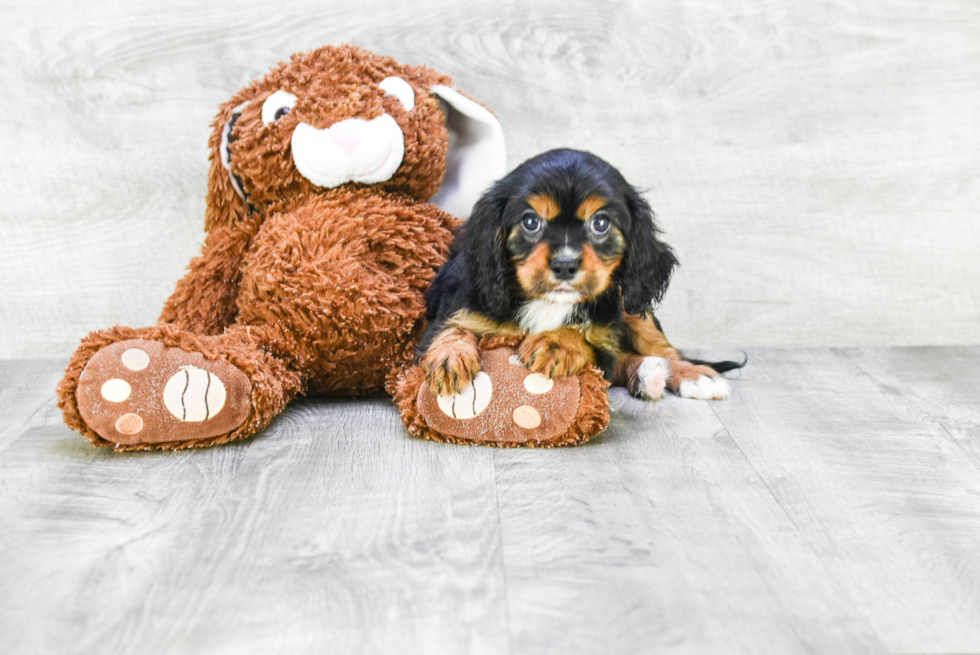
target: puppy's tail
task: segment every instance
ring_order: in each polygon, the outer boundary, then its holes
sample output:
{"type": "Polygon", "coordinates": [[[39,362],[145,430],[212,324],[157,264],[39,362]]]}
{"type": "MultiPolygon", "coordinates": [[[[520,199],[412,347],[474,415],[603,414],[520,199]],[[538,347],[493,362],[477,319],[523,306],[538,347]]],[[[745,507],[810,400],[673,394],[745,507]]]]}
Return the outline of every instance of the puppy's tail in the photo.
{"type": "Polygon", "coordinates": [[[728,360],[715,362],[691,358],[684,358],[693,364],[707,366],[713,369],[720,374],[730,371],[743,368],[747,363],[748,359],[747,354],[743,352],[743,360],[739,362],[728,360]]]}

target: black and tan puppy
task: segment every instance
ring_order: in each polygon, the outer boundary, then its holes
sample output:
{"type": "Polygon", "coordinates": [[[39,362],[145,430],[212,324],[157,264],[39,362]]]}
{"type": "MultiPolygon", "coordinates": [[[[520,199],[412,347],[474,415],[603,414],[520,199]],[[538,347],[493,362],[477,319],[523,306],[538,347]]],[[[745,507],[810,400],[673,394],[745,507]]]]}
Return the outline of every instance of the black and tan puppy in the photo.
{"type": "Polygon", "coordinates": [[[729,385],[719,374],[742,365],[734,362],[707,363],[687,359],[667,341],[651,307],[661,299],[677,261],[671,248],[659,239],[651,207],[615,168],[591,153],[562,149],[546,152],[521,164],[486,193],[458,234],[449,260],[440,270],[427,297],[429,328],[420,346],[427,382],[435,394],[452,395],[467,387],[481,369],[477,341],[483,335],[518,334],[525,336],[517,354],[528,369],[552,377],[573,375],[589,364],[598,364],[613,384],[625,386],[636,398],[661,398],[665,387],[687,398],[722,399],[729,395],[729,385]]]}

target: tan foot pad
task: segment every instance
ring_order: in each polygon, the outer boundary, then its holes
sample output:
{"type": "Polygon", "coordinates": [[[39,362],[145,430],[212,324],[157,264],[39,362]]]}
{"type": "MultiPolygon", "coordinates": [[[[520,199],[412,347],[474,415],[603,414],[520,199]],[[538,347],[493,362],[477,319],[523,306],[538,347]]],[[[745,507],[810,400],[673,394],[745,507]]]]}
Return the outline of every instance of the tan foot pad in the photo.
{"type": "Polygon", "coordinates": [[[136,339],[118,342],[102,349],[90,360],[80,376],[76,396],[82,419],[101,437],[113,443],[130,445],[206,439],[230,432],[242,424],[250,410],[251,385],[248,377],[236,367],[224,361],[209,360],[199,353],[191,353],[153,341],[136,339]]]}
{"type": "Polygon", "coordinates": [[[580,403],[580,386],[577,377],[550,379],[541,374],[528,371],[509,347],[481,352],[482,372],[475,378],[474,383],[455,396],[439,397],[432,393],[424,383],[419,387],[417,399],[420,415],[429,427],[441,434],[476,442],[518,445],[549,443],[567,431],[575,418],[580,403]]]}

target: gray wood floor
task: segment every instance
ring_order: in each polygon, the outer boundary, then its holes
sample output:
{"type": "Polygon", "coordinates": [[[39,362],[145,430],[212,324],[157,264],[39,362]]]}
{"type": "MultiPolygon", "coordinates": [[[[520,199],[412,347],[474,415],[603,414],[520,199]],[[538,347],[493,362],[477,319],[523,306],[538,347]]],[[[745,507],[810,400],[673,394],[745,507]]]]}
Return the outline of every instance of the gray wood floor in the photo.
{"type": "Polygon", "coordinates": [[[557,451],[501,450],[441,445],[407,438],[391,405],[384,398],[350,401],[306,399],[296,403],[260,437],[244,443],[191,453],[117,454],[92,447],[63,426],[52,396],[63,361],[5,361],[0,368],[0,653],[649,653],[654,652],[977,653],[980,646],[980,348],[755,350],[728,403],[668,399],[644,404],[614,390],[612,427],[588,446],[557,451]]]}

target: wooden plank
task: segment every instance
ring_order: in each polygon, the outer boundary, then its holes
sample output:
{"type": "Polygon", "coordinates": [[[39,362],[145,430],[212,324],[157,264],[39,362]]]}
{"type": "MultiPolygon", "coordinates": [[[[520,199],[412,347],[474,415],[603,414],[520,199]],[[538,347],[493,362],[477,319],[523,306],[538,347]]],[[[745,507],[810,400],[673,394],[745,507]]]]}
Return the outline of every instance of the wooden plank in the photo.
{"type": "Polygon", "coordinates": [[[460,87],[494,108],[508,137],[510,166],[551,147],[569,146],[593,150],[611,161],[648,194],[683,262],[660,316],[680,345],[980,344],[980,267],[974,265],[980,227],[974,216],[980,203],[980,77],[980,10],[975,0],[830,2],[776,6],[761,0],[623,1],[610,4],[583,0],[497,1],[296,0],[286,8],[238,1],[6,1],[0,33],[0,86],[17,91],[0,96],[0,191],[5,201],[0,223],[0,357],[67,356],[85,332],[113,324],[151,324],[202,238],[208,127],[219,103],[293,51],[347,41],[452,74],[460,87]]]}
{"type": "Polygon", "coordinates": [[[669,397],[661,403],[642,403],[613,390],[613,427],[586,447],[550,451],[504,451],[446,446],[408,439],[387,399],[298,401],[259,439],[191,453],[119,454],[91,447],[61,424],[51,390],[64,362],[0,362],[0,552],[0,652],[388,652],[433,653],[722,652],[963,653],[980,651],[980,468],[970,452],[972,375],[980,358],[976,348],[942,349],[754,351],[730,402],[706,403],[669,397]]]}
{"type": "Polygon", "coordinates": [[[931,347],[900,349],[843,349],[842,351],[866,373],[883,385],[887,392],[903,396],[926,415],[921,420],[937,422],[980,466],[980,346],[961,346],[953,348],[939,348],[931,347]]]}
{"type": "MultiPolygon", "coordinates": [[[[190,652],[253,653],[501,653],[506,651],[507,626],[491,451],[484,449],[454,448],[408,439],[389,400],[328,401],[298,401],[258,439],[190,453],[119,454],[91,447],[61,424],[27,428],[0,455],[0,552],[0,648],[3,652],[114,653],[190,652]]],[[[36,389],[53,407],[49,389],[36,389]]]]}
{"type": "MultiPolygon", "coordinates": [[[[26,429],[43,424],[52,417],[56,386],[63,376],[64,370],[64,362],[49,360],[0,360],[0,423],[0,453],[16,438],[20,436],[26,429]]],[[[60,411],[56,418],[60,423],[60,411]]]]}
{"type": "Polygon", "coordinates": [[[659,403],[646,403],[627,397],[620,389],[612,391],[614,411],[609,431],[582,449],[556,451],[499,451],[496,455],[502,535],[514,653],[707,653],[883,652],[884,648],[801,535],[706,403],[670,397],[659,403]]]}
{"type": "MultiPolygon", "coordinates": [[[[980,534],[980,478],[976,464],[935,421],[923,421],[924,415],[898,388],[885,386],[861,370],[850,357],[839,351],[819,349],[794,351],[754,351],[733,402],[710,405],[817,556],[825,570],[843,592],[843,598],[873,630],[892,653],[955,653],[980,651],[980,560],[976,558],[980,534]]],[[[940,367],[945,359],[944,350],[934,352],[940,367]]]]}

